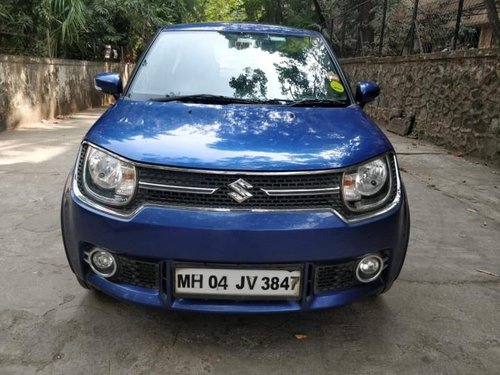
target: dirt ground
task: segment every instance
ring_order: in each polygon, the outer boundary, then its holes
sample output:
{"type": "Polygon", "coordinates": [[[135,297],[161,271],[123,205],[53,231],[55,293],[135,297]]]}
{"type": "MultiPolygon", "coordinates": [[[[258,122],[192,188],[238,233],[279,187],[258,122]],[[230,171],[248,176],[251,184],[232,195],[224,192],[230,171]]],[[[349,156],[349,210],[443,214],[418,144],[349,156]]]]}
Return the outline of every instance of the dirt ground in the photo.
{"type": "Polygon", "coordinates": [[[412,216],[412,232],[406,264],[399,279],[388,294],[342,308],[314,313],[254,316],[184,314],[153,310],[126,304],[80,288],[70,270],[64,254],[59,226],[59,207],[64,181],[73,163],[81,138],[104,109],[95,109],[76,114],[67,119],[35,124],[0,134],[0,374],[167,374],[330,374],[334,373],[393,374],[496,374],[500,373],[500,276],[500,243],[500,171],[479,163],[450,155],[443,149],[418,141],[389,135],[397,150],[409,197],[412,216]],[[306,336],[299,340],[295,334],[306,336]]]}

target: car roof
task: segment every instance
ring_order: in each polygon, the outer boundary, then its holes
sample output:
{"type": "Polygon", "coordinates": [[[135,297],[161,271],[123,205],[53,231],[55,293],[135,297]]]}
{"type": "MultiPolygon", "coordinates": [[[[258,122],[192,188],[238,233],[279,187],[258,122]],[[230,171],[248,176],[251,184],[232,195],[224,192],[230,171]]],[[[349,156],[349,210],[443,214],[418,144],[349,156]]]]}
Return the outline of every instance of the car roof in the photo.
{"type": "Polygon", "coordinates": [[[231,22],[218,22],[216,23],[201,23],[177,24],[166,26],[161,29],[164,31],[223,31],[240,32],[263,33],[268,33],[301,36],[319,36],[318,32],[314,31],[289,27],[257,23],[231,22]]]}

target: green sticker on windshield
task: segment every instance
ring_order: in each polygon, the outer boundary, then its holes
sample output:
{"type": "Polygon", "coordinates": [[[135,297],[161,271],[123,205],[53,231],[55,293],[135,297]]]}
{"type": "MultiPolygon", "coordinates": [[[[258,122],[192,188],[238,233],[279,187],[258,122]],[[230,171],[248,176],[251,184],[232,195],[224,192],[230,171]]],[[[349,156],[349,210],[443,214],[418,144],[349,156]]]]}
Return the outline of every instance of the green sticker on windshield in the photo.
{"type": "Polygon", "coordinates": [[[340,82],[336,81],[331,81],[330,83],[330,87],[335,91],[339,93],[344,93],[344,88],[342,84],[340,82]]]}

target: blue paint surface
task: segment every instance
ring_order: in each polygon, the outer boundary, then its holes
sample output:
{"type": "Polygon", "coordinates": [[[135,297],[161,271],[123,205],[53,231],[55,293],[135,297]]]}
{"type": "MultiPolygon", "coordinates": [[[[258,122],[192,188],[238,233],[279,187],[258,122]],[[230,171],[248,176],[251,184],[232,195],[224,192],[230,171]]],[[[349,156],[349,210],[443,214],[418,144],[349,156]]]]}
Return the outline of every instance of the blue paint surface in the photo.
{"type": "MultiPolygon", "coordinates": [[[[80,201],[73,189],[73,181],[70,175],[64,192],[61,211],[62,232],[67,257],[74,273],[90,285],[120,300],[160,308],[203,312],[250,313],[303,311],[342,306],[367,296],[377,294],[390,287],[400,272],[407,249],[409,214],[404,187],[401,192],[401,201],[389,211],[370,219],[355,223],[345,223],[330,209],[272,212],[199,210],[190,208],[146,206],[131,217],[125,218],[103,212],[80,201]],[[172,274],[176,262],[239,265],[264,265],[297,264],[303,268],[302,292],[298,301],[221,301],[177,298],[173,296],[172,274]],[[110,281],[93,274],[83,259],[83,253],[94,247],[100,247],[124,256],[160,262],[162,273],[160,288],[155,290],[110,281]],[[314,293],[312,268],[317,264],[332,264],[353,261],[367,254],[380,252],[388,256],[388,265],[380,277],[371,283],[338,289],[327,293],[314,293]]],[[[258,105],[238,104],[220,105],[141,101],[120,98],[96,123],[88,132],[85,139],[124,158],[141,163],[189,168],[240,171],[283,171],[318,170],[349,167],[391,150],[393,146],[372,120],[355,104],[342,108],[294,107],[278,105],[258,105]]],[[[209,30],[271,33],[291,35],[318,36],[316,32],[269,25],[216,23],[176,25],[165,27],[162,32],[209,30]]],[[[378,87],[368,82],[362,82],[360,87],[365,99],[374,99],[378,87]]],[[[352,94],[348,85],[346,91],[352,100],[352,94]]]]}
{"type": "Polygon", "coordinates": [[[358,163],[380,154],[392,148],[386,137],[367,115],[357,105],[346,108],[310,108],[262,105],[216,105],[135,101],[121,99],[102,116],[86,136],[88,140],[124,157],[140,162],[163,165],[193,168],[272,171],[281,170],[312,170],[344,167],[358,163]]]}

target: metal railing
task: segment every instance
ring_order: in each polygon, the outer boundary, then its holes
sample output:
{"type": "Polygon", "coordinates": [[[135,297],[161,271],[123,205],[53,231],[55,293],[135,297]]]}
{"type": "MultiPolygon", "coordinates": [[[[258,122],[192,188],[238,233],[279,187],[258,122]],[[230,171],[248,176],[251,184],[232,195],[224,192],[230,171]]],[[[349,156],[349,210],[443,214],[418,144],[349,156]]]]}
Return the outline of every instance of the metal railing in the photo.
{"type": "Polygon", "coordinates": [[[500,40],[500,25],[498,15],[500,11],[500,0],[328,0],[323,0],[323,12],[325,16],[326,30],[337,53],[342,57],[367,56],[391,56],[434,52],[448,50],[478,48],[498,48],[500,40]]]}

